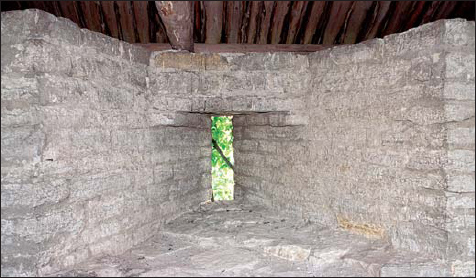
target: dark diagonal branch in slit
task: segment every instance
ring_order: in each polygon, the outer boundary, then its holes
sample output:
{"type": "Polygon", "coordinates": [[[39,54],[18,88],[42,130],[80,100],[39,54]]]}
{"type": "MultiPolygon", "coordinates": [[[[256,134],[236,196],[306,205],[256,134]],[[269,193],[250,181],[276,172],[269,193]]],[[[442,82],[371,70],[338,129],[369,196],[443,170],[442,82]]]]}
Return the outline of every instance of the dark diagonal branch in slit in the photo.
{"type": "Polygon", "coordinates": [[[226,156],[225,156],[215,140],[216,139],[212,139],[212,143],[214,148],[218,151],[220,155],[225,161],[229,167],[233,170],[234,170],[233,166],[226,156]]]}

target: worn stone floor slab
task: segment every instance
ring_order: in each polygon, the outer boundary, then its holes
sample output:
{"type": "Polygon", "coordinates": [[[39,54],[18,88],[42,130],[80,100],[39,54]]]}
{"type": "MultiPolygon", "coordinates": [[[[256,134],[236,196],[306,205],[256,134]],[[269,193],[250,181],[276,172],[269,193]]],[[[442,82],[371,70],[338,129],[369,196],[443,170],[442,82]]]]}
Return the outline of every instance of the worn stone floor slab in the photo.
{"type": "Polygon", "coordinates": [[[306,222],[300,219],[280,216],[258,207],[229,202],[206,204],[195,212],[187,214],[167,224],[164,230],[149,240],[120,256],[105,256],[88,261],[72,269],[57,273],[53,276],[139,276],[143,277],[164,276],[321,276],[359,276],[363,277],[382,276],[449,276],[450,272],[445,264],[417,254],[394,250],[386,241],[368,238],[337,229],[328,229],[316,224],[306,222]]]}

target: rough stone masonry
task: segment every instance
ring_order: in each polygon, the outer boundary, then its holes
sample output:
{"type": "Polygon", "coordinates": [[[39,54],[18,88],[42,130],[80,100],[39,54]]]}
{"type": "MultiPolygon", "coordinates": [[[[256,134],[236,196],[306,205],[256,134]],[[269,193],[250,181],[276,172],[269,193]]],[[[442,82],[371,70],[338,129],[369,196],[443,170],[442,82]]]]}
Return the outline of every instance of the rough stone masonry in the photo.
{"type": "Polygon", "coordinates": [[[340,46],[307,55],[287,53],[199,54],[176,52],[149,52],[139,47],[78,27],[71,21],[37,10],[3,12],[1,18],[1,276],[47,275],[102,254],[120,254],[153,236],[164,224],[210,199],[211,190],[210,171],[211,140],[209,114],[234,114],[236,198],[266,207],[282,214],[296,215],[328,226],[340,226],[350,231],[388,240],[396,248],[422,252],[447,262],[454,276],[474,275],[475,247],[475,102],[475,23],[459,19],[438,21],[401,33],[355,45],[340,46]]]}

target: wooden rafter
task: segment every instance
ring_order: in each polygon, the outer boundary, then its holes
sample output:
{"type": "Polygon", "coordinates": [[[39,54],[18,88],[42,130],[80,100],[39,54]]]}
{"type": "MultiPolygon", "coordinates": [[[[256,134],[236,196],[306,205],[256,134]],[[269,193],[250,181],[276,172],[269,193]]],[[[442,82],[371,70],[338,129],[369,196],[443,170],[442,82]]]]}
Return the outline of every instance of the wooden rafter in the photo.
{"type": "Polygon", "coordinates": [[[164,25],[170,43],[173,49],[193,51],[194,42],[193,44],[193,1],[156,1],[155,3],[160,17],[164,25]]]}
{"type": "Polygon", "coordinates": [[[413,6],[416,3],[412,2],[408,2],[402,1],[404,2],[397,2],[391,19],[388,23],[388,24],[383,33],[384,36],[398,32],[401,28],[402,30],[402,25],[407,22],[407,18],[408,20],[411,16],[411,13],[413,6]]]}
{"type": "Polygon", "coordinates": [[[149,31],[150,31],[149,25],[148,14],[148,2],[146,1],[132,1],[134,16],[137,30],[139,38],[140,43],[146,43],[150,41],[150,35],[149,31]]]}
{"type": "Polygon", "coordinates": [[[223,2],[219,1],[204,1],[205,15],[205,43],[211,43],[213,44],[220,43],[222,30],[223,20],[222,14],[223,8],[223,2]]]}
{"type": "Polygon", "coordinates": [[[242,21],[242,1],[226,1],[226,17],[228,21],[226,24],[225,34],[226,32],[226,43],[239,43],[239,38],[241,37],[240,28],[242,21]]]}
{"type": "Polygon", "coordinates": [[[79,16],[78,15],[76,6],[76,2],[72,1],[59,1],[59,7],[62,15],[68,18],[78,25],[80,24],[79,16]]]}
{"type": "Polygon", "coordinates": [[[287,44],[291,44],[295,43],[297,33],[299,32],[300,26],[302,22],[301,22],[309,2],[307,1],[295,1],[292,6],[290,14],[289,24],[289,28],[287,36],[286,41],[287,44]]]}
{"type": "Polygon", "coordinates": [[[101,22],[99,3],[97,1],[93,1],[92,3],[81,1],[77,2],[80,6],[83,13],[86,26],[89,29],[96,32],[100,32],[104,31],[101,22]]]}
{"type": "Polygon", "coordinates": [[[320,21],[323,15],[326,3],[325,1],[315,1],[310,4],[312,6],[307,24],[304,33],[303,43],[306,44],[311,44],[312,42],[313,37],[320,21]]]}
{"type": "Polygon", "coordinates": [[[260,1],[252,1],[250,4],[250,18],[247,33],[247,43],[255,43],[258,23],[258,16],[260,11],[261,3],[260,1]]]}
{"type": "Polygon", "coordinates": [[[122,38],[126,41],[132,43],[136,42],[135,35],[133,15],[131,4],[129,1],[115,1],[116,4],[118,8],[119,19],[120,25],[120,29],[122,33],[122,38]]]}
{"type": "Polygon", "coordinates": [[[286,15],[288,14],[291,3],[291,1],[277,1],[272,22],[271,31],[271,44],[276,44],[280,43],[281,35],[282,29],[283,31],[283,26],[286,15]]]}
{"type": "Polygon", "coordinates": [[[373,1],[361,1],[358,6],[356,4],[349,19],[345,32],[343,36],[343,44],[352,44],[357,42],[357,38],[369,11],[373,4],[373,1]]]}
{"type": "Polygon", "coordinates": [[[386,19],[388,14],[390,11],[391,2],[389,1],[377,1],[374,13],[374,16],[369,28],[368,29],[364,37],[364,40],[369,39],[375,38],[379,35],[379,31],[382,30],[385,23],[385,19],[386,19]]]}
{"type": "MultiPolygon", "coordinates": [[[[111,36],[115,38],[119,38],[120,37],[119,33],[118,24],[115,11],[114,5],[114,1],[101,1],[100,3],[102,8],[104,12],[104,19],[105,23],[107,26],[111,36]]],[[[62,3],[73,3],[75,2],[64,1],[59,2],[62,3]]]]}
{"type": "Polygon", "coordinates": [[[269,32],[270,27],[271,25],[272,13],[274,6],[275,2],[273,1],[263,1],[263,6],[261,22],[260,31],[258,41],[259,44],[267,44],[267,40],[269,32]]]}
{"type": "Polygon", "coordinates": [[[351,1],[337,1],[332,3],[331,13],[330,16],[330,20],[327,25],[324,33],[323,44],[328,45],[334,44],[335,41],[341,29],[345,24],[350,15],[354,3],[351,1]]]}
{"type": "Polygon", "coordinates": [[[474,20],[475,1],[469,1],[252,1],[160,1],[156,2],[138,1],[1,1],[1,11],[36,8],[53,14],[59,17],[69,18],[80,27],[111,36],[130,43],[171,43],[175,49],[192,49],[193,42],[215,44],[219,43],[242,44],[351,44],[400,32],[440,19],[459,18],[474,20]]]}

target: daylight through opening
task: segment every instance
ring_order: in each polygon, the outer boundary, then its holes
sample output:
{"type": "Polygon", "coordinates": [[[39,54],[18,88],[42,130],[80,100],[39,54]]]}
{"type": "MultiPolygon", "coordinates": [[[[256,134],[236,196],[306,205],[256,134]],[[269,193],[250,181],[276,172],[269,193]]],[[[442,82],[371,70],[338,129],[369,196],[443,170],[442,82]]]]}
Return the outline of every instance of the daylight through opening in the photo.
{"type": "Polygon", "coordinates": [[[219,117],[211,117],[212,121],[211,132],[212,130],[212,187],[213,195],[212,200],[233,200],[234,179],[233,164],[234,166],[233,149],[233,131],[232,116],[221,116],[219,117]]]}

